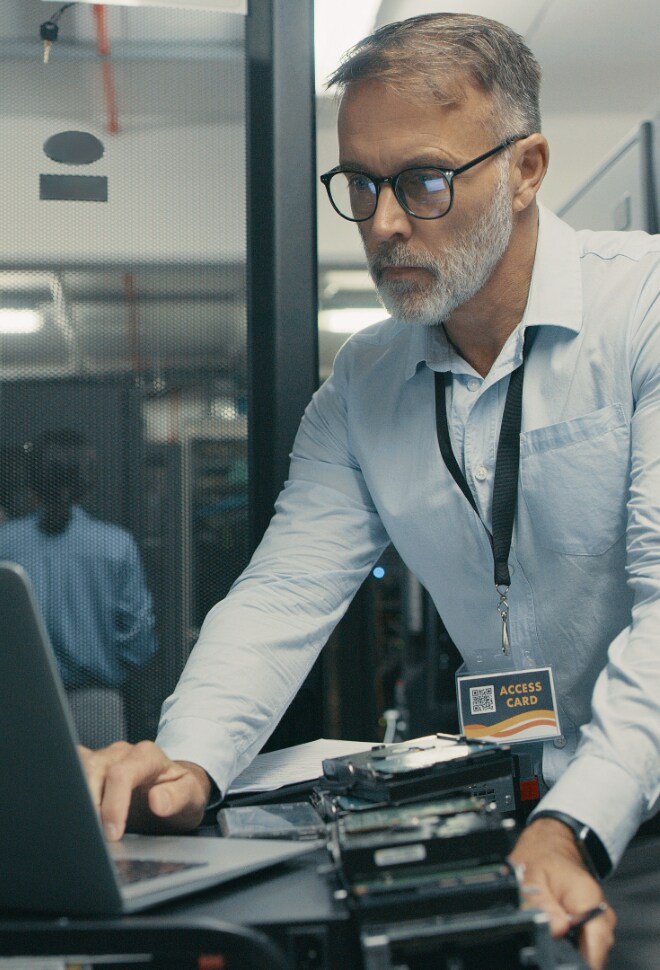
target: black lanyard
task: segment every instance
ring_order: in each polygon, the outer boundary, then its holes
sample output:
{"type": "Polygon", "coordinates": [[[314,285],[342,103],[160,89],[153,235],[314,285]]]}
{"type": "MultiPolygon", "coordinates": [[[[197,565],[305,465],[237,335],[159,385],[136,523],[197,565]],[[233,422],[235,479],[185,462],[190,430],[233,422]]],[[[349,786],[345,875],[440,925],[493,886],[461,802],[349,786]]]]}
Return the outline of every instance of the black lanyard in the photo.
{"type": "Polygon", "coordinates": [[[509,611],[507,596],[511,581],[508,563],[517,501],[524,364],[532,342],[531,329],[525,331],[523,350],[523,359],[520,365],[511,373],[506,397],[497,450],[492,505],[492,533],[488,531],[479,514],[474,496],[456,459],[452,448],[449,431],[446,402],[446,388],[451,385],[452,377],[451,372],[435,373],[435,400],[437,436],[440,449],[445,465],[486,529],[492,549],[494,566],[494,582],[499,598],[498,611],[502,620],[502,651],[508,655],[510,648],[509,625],[508,621],[509,611]]]}

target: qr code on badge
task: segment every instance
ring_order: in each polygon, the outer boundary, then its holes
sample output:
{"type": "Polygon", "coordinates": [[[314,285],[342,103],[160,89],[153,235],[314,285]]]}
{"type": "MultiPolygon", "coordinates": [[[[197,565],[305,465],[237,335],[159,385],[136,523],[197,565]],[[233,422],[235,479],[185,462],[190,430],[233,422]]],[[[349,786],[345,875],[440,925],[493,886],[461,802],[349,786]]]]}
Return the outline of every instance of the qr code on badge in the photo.
{"type": "Polygon", "coordinates": [[[470,687],[470,706],[472,715],[478,714],[493,713],[496,711],[495,695],[493,684],[488,686],[474,687],[470,687]]]}

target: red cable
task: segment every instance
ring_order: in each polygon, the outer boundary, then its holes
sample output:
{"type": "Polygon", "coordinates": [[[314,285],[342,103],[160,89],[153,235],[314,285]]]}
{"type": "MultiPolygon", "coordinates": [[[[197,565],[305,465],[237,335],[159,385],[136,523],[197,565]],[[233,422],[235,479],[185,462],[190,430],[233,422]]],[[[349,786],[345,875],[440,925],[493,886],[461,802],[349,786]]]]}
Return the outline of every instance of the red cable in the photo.
{"type": "Polygon", "coordinates": [[[112,63],[109,59],[110,51],[110,44],[107,30],[106,9],[105,4],[93,4],[93,11],[96,23],[97,52],[102,58],[102,84],[107,117],[106,128],[109,133],[116,134],[119,130],[116,90],[112,63]]]}

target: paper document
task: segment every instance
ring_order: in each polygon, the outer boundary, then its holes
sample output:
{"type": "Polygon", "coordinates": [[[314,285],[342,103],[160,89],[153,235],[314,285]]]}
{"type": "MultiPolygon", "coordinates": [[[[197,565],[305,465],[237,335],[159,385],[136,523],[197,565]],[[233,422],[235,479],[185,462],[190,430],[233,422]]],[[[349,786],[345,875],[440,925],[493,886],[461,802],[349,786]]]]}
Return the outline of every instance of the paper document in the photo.
{"type": "Polygon", "coordinates": [[[343,756],[370,749],[377,742],[361,742],[340,740],[318,739],[314,741],[258,755],[255,759],[234,781],[229,789],[229,794],[238,794],[261,791],[271,791],[287,785],[300,783],[321,777],[323,773],[322,764],[324,759],[343,756]]]}

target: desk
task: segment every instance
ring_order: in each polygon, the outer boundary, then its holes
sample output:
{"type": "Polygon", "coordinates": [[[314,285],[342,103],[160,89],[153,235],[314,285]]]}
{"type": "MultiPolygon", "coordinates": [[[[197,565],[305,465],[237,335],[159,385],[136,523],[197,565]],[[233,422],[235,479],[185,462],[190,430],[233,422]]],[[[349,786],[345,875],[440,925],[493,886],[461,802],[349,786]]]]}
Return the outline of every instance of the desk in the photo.
{"type": "Polygon", "coordinates": [[[280,945],[297,970],[362,970],[357,935],[346,905],[334,897],[335,884],[333,876],[328,877],[329,859],[326,848],[320,848],[309,855],[301,857],[257,876],[249,876],[217,890],[159,908],[158,916],[166,919],[182,916],[189,920],[219,919],[236,923],[247,923],[263,931],[280,945]]]}
{"type": "MultiPolygon", "coordinates": [[[[352,941],[352,932],[343,906],[333,899],[330,882],[319,876],[315,868],[326,860],[322,851],[314,860],[299,860],[256,884],[228,887],[221,892],[172,907],[172,914],[184,909],[188,917],[216,917],[231,921],[245,922],[247,914],[252,914],[248,921],[277,940],[287,952],[296,957],[303,951],[308,941],[312,946],[317,939],[323,958],[317,966],[334,970],[361,970],[352,941]]],[[[619,918],[616,944],[606,970],[660,970],[660,836],[636,839],[629,848],[617,871],[606,886],[606,893],[619,918]]]]}
{"type": "MultiPolygon", "coordinates": [[[[264,931],[287,953],[296,970],[361,970],[355,931],[343,903],[334,898],[332,881],[323,874],[327,859],[325,850],[320,849],[314,853],[280,866],[270,872],[246,877],[227,886],[154,909],[144,916],[104,922],[103,926],[129,927],[147,924],[153,933],[172,931],[174,925],[207,927],[224,922],[246,924],[264,931]]],[[[660,970],[660,836],[633,841],[616,875],[608,883],[607,894],[619,916],[618,938],[607,970],[660,970]]],[[[2,951],[3,928],[0,924],[0,955],[2,951]]],[[[28,920],[13,923],[29,928],[28,920]]]]}

